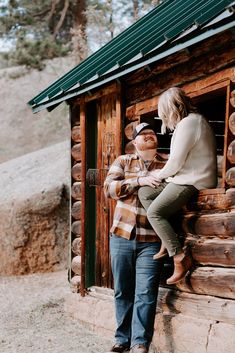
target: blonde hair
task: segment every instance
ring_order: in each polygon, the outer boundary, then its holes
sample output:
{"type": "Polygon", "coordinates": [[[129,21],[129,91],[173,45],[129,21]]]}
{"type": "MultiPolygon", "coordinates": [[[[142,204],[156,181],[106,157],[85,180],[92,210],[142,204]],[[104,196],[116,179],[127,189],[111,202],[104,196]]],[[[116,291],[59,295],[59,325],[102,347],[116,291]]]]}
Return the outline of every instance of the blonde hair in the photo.
{"type": "Polygon", "coordinates": [[[192,104],[191,99],[187,96],[183,90],[177,87],[172,87],[166,91],[160,96],[158,104],[158,114],[162,121],[162,125],[161,129],[162,133],[165,133],[167,128],[172,131],[174,130],[179,121],[186,117],[190,113],[197,112],[197,108],[192,104]]]}

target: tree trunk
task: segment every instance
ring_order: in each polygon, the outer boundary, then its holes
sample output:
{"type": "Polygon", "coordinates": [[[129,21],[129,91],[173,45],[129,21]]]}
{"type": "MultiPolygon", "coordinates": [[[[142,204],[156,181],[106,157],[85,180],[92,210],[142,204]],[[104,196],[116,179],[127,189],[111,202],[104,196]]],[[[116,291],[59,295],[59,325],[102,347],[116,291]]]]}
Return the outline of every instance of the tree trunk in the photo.
{"type": "Polygon", "coordinates": [[[74,27],[72,31],[71,31],[73,35],[73,39],[74,53],[76,58],[76,62],[78,63],[85,59],[87,56],[87,37],[86,32],[87,22],[87,18],[86,14],[87,4],[86,0],[77,0],[74,11],[74,27]]]}
{"type": "Polygon", "coordinates": [[[137,0],[133,0],[133,18],[135,23],[138,19],[139,17],[139,1],[137,0]]]}

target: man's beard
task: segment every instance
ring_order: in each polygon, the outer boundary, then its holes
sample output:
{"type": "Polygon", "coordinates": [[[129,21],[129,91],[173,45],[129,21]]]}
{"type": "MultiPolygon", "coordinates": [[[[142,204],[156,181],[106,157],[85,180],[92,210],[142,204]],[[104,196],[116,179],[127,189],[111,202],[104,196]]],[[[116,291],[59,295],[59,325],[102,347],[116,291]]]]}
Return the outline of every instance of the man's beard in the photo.
{"type": "Polygon", "coordinates": [[[150,140],[150,139],[146,141],[145,141],[137,146],[138,150],[143,151],[154,149],[158,148],[157,147],[157,142],[154,140],[150,140]]]}

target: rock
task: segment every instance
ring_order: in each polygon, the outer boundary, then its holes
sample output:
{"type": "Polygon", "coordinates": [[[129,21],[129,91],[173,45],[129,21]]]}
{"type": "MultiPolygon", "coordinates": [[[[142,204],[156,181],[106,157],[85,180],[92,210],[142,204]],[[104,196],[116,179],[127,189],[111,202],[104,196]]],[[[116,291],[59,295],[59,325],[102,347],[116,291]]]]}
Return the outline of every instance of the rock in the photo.
{"type": "Polygon", "coordinates": [[[49,147],[0,164],[0,274],[5,275],[15,275],[38,272],[45,272],[65,269],[67,264],[68,255],[69,215],[69,174],[70,167],[69,146],[69,142],[63,142],[49,147]]]}

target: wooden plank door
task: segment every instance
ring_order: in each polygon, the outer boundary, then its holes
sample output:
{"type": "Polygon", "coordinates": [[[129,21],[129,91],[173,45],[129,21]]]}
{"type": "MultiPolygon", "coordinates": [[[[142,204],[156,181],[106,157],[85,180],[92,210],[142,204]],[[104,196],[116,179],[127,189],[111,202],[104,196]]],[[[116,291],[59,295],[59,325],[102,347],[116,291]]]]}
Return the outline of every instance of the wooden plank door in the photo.
{"type": "Polygon", "coordinates": [[[117,156],[121,154],[122,137],[121,124],[121,106],[120,97],[118,93],[102,96],[97,103],[98,107],[97,112],[98,123],[97,146],[97,167],[100,172],[102,181],[100,187],[96,187],[96,278],[97,286],[112,287],[112,277],[110,265],[109,246],[109,231],[111,226],[115,204],[115,200],[107,200],[104,195],[103,182],[110,166],[117,156]]]}

